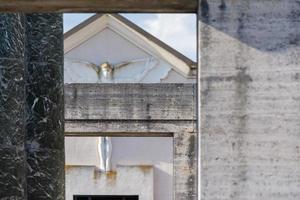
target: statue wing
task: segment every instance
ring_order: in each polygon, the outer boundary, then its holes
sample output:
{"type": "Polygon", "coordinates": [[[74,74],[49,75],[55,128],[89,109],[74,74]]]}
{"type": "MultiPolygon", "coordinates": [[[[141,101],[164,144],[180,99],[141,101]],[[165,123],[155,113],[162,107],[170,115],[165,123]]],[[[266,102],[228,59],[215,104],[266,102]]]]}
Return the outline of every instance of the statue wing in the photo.
{"type": "Polygon", "coordinates": [[[146,58],[144,59],[139,59],[126,61],[113,65],[114,70],[119,69],[123,67],[127,66],[131,64],[142,62],[148,61],[148,60],[152,58],[146,58]]]}
{"type": "Polygon", "coordinates": [[[115,70],[116,69],[119,69],[123,67],[127,66],[131,64],[143,62],[145,62],[145,68],[142,72],[142,73],[138,75],[138,76],[131,80],[132,81],[136,82],[140,82],[141,80],[145,78],[145,77],[148,73],[150,71],[156,67],[159,63],[159,60],[153,57],[144,59],[139,59],[128,61],[122,62],[113,66],[115,70]]]}
{"type": "Polygon", "coordinates": [[[100,69],[99,66],[98,66],[95,64],[94,63],[83,60],[71,59],[67,59],[70,61],[76,63],[84,64],[84,65],[89,67],[93,69],[98,74],[100,73],[100,69]]]}

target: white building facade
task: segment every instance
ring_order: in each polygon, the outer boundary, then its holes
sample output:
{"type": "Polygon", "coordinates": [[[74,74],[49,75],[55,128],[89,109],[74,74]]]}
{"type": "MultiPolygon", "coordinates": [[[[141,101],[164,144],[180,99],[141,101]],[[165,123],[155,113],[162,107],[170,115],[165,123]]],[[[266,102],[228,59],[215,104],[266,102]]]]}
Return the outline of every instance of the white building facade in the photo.
{"type": "MultiPolygon", "coordinates": [[[[65,84],[76,83],[97,83],[101,84],[110,83],[195,83],[195,63],[135,25],[120,15],[103,14],[105,15],[95,15],[66,33],[64,42],[65,64],[65,84]]],[[[67,137],[65,141],[66,157],[66,200],[72,200],[77,195],[138,195],[140,200],[173,200],[173,137],[164,137],[160,138],[146,137],[115,137],[111,138],[81,137],[67,137]]]]}

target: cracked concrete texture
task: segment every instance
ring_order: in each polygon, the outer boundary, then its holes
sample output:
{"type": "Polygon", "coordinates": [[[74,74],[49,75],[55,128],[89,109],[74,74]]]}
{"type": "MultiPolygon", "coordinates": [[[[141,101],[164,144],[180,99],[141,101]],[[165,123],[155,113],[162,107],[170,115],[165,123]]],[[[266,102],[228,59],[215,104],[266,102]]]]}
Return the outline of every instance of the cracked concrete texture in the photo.
{"type": "Polygon", "coordinates": [[[299,38],[300,28],[300,5],[298,1],[252,1],[248,0],[232,1],[207,0],[202,2],[201,14],[199,30],[201,35],[201,80],[202,108],[201,112],[202,122],[202,199],[206,200],[215,199],[247,200],[254,199],[270,199],[274,200],[285,199],[300,199],[299,175],[300,171],[299,132],[300,106],[299,97],[300,84],[299,80],[300,48],[299,38]]]}

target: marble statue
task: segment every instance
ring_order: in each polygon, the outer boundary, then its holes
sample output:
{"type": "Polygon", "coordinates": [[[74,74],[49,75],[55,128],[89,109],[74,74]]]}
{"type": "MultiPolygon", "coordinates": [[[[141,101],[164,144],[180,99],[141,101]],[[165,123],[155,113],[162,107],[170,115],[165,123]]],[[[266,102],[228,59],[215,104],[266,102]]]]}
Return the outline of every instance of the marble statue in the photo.
{"type": "Polygon", "coordinates": [[[99,164],[99,168],[101,172],[108,172],[112,171],[111,157],[112,155],[112,145],[111,138],[109,137],[99,137],[98,140],[98,153],[100,162],[99,164]]]}

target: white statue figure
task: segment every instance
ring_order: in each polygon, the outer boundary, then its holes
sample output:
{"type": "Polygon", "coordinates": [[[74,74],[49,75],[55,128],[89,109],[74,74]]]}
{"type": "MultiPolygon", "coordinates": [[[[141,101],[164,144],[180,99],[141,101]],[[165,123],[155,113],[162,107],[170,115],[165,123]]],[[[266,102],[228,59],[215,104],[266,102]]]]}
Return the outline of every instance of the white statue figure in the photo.
{"type": "MultiPolygon", "coordinates": [[[[140,82],[146,76],[148,72],[155,68],[159,63],[159,61],[152,57],[150,58],[133,60],[129,61],[122,62],[114,65],[107,62],[97,65],[93,63],[85,61],[79,60],[71,60],[73,64],[74,63],[81,65],[83,64],[86,67],[93,69],[96,73],[98,77],[98,82],[103,83],[111,83],[115,82],[114,77],[115,72],[123,67],[138,63],[144,63],[144,71],[143,71],[137,76],[129,80],[126,81],[131,82],[140,82]]],[[[77,76],[78,75],[74,72],[70,73],[67,74],[72,74],[75,76],[77,76]]]]}
{"type": "Polygon", "coordinates": [[[100,162],[99,164],[99,168],[101,172],[108,172],[112,171],[111,159],[112,153],[112,145],[111,138],[109,137],[99,137],[98,140],[98,153],[100,162]]]}

